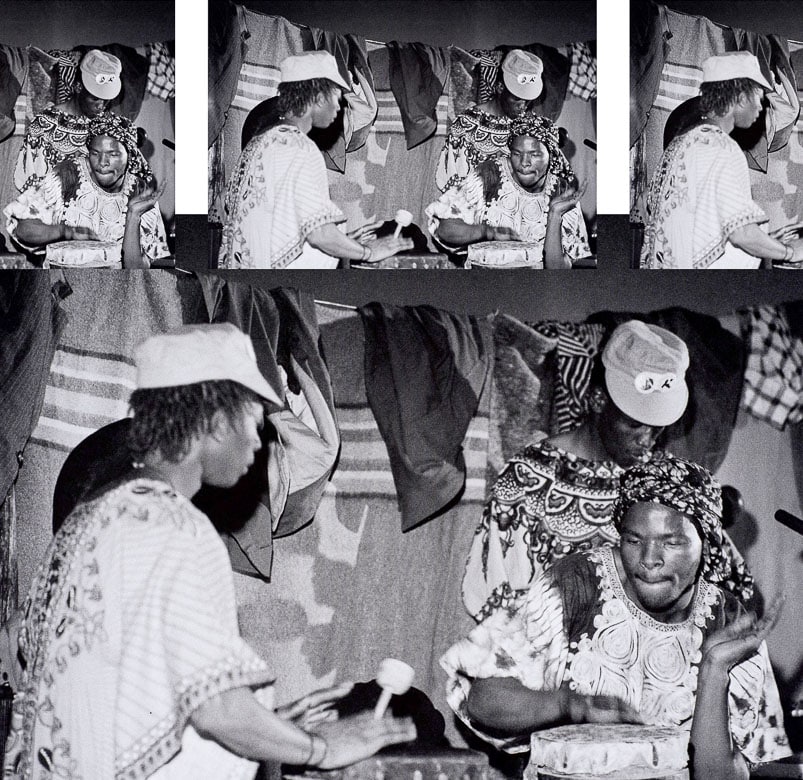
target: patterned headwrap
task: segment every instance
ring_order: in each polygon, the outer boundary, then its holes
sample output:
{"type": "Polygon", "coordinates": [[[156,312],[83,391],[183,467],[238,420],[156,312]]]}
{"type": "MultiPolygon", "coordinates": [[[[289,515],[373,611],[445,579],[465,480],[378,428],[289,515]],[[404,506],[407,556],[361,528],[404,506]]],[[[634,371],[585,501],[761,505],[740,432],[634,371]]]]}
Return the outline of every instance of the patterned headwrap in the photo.
{"type": "Polygon", "coordinates": [[[566,157],[560,149],[560,138],[559,131],[552,121],[545,117],[534,114],[530,112],[526,112],[511,120],[508,144],[512,145],[514,138],[522,136],[531,136],[545,144],[549,154],[548,172],[550,181],[546,183],[544,190],[549,196],[553,193],[557,184],[557,178],[568,182],[574,179],[575,175],[566,157]]]}
{"type": "Polygon", "coordinates": [[[137,130],[131,121],[125,117],[109,112],[104,112],[90,120],[89,129],[89,138],[87,143],[96,136],[109,136],[122,143],[126,149],[128,156],[127,172],[140,179],[147,182],[153,179],[153,173],[148,163],[137,147],[137,130]]]}
{"type": "Polygon", "coordinates": [[[753,592],[753,578],[722,528],[722,496],[720,484],[704,467],[674,456],[665,454],[646,463],[636,465],[626,470],[620,478],[620,492],[614,511],[614,523],[619,530],[625,514],[636,503],[647,502],[659,504],[673,509],[689,517],[700,533],[703,543],[702,578],[731,592],[743,601],[750,600],[753,592]]]}

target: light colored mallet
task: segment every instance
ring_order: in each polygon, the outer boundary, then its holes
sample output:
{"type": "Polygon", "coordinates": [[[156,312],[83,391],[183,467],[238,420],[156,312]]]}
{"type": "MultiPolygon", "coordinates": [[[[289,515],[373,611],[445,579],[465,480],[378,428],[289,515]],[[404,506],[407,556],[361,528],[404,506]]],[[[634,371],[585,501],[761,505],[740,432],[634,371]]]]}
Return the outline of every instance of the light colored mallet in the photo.
{"type": "Polygon", "coordinates": [[[383,689],[374,710],[374,719],[378,720],[382,718],[390,702],[392,695],[403,695],[410,687],[415,675],[414,668],[399,660],[386,657],[381,663],[376,678],[377,683],[383,689]]]}
{"type": "Polygon", "coordinates": [[[396,212],[394,219],[397,224],[394,234],[394,238],[398,238],[403,227],[409,226],[412,222],[413,217],[412,213],[403,209],[401,209],[396,212]]]}

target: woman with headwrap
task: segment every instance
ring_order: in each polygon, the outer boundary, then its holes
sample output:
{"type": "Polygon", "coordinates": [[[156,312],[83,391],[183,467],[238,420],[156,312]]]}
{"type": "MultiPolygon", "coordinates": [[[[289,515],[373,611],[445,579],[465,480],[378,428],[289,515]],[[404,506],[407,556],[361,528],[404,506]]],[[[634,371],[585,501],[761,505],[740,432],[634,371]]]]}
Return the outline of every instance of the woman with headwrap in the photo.
{"type": "Polygon", "coordinates": [[[440,660],[449,675],[448,701],[461,719],[483,739],[512,753],[529,749],[529,733],[563,723],[635,723],[671,727],[690,733],[693,776],[712,780],[747,779],[748,765],[790,755],[778,694],[764,641],[777,616],[777,604],[758,623],[721,584],[730,575],[730,567],[722,553],[721,487],[707,470],[687,461],[669,456],[636,465],[623,473],[614,519],[622,541],[618,547],[603,547],[564,558],[534,581],[516,604],[494,611],[440,660]]]}
{"type": "Polygon", "coordinates": [[[571,268],[572,262],[591,254],[584,219],[578,203],[582,192],[567,160],[559,148],[559,131],[549,119],[531,114],[524,114],[512,120],[509,139],[510,156],[499,155],[481,162],[458,186],[447,190],[433,203],[427,207],[428,227],[433,236],[449,249],[489,240],[526,242],[540,248],[541,258],[533,267],[571,268]]]}
{"type": "Polygon", "coordinates": [[[62,161],[37,185],[24,191],[4,209],[9,234],[25,249],[34,254],[44,255],[44,265],[68,265],[78,267],[148,268],[154,260],[169,255],[164,226],[158,206],[156,184],[149,165],[137,147],[137,130],[127,118],[105,112],[90,121],[86,156],[78,156],[62,161]],[[73,253],[63,242],[83,242],[73,246],[73,253]]]}

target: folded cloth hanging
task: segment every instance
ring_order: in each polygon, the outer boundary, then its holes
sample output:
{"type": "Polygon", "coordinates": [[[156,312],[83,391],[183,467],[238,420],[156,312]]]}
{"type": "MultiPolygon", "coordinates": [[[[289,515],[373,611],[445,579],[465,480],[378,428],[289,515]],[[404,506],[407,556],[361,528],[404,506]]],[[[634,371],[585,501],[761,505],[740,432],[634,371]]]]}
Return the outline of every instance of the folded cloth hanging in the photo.
{"type": "Polygon", "coordinates": [[[21,84],[13,70],[9,47],[0,44],[0,142],[14,132],[16,124],[15,113],[15,105],[21,90],[21,84]]]}
{"type": "Polygon", "coordinates": [[[247,40],[249,36],[244,20],[244,7],[227,0],[213,0],[209,7],[208,58],[208,145],[211,146],[218,137],[226,120],[227,113],[236,93],[242,63],[247,50],[247,40]]]}
{"type": "Polygon", "coordinates": [[[330,127],[310,134],[322,150],[327,162],[327,168],[341,172],[345,170],[346,152],[356,149],[364,144],[377,112],[377,106],[372,75],[368,60],[365,39],[351,34],[344,35],[316,28],[310,28],[314,50],[327,50],[335,57],[340,74],[353,90],[344,94],[346,106],[330,127]]]}
{"type": "Polygon", "coordinates": [[[586,399],[595,357],[598,353],[600,343],[604,335],[604,327],[599,324],[547,321],[530,323],[536,331],[547,337],[557,339],[555,354],[556,364],[553,386],[553,395],[549,433],[554,434],[571,430],[579,426],[587,416],[586,399]]]}
{"type": "Polygon", "coordinates": [[[766,93],[769,106],[764,112],[763,122],[756,122],[752,127],[744,129],[736,128],[731,134],[744,150],[751,169],[766,173],[769,153],[785,146],[800,113],[800,107],[794,73],[790,60],[788,42],[776,35],[770,35],[734,28],[733,33],[736,49],[749,51],[757,57],[763,74],[769,83],[775,85],[775,91],[766,93]]]}
{"type": "Polygon", "coordinates": [[[444,90],[448,77],[450,62],[448,50],[421,43],[406,43],[392,41],[387,43],[389,55],[390,85],[401,113],[408,149],[414,148],[432,136],[437,128],[437,103],[444,90]]]}
{"type": "Polygon", "coordinates": [[[488,484],[493,484],[499,472],[510,458],[531,443],[538,432],[549,432],[555,369],[554,353],[559,340],[554,336],[547,336],[509,315],[497,313],[493,319],[493,340],[494,348],[489,439],[488,484]]]}
{"type": "Polygon", "coordinates": [[[631,6],[630,27],[630,146],[634,144],[641,135],[658,92],[665,60],[669,49],[668,41],[672,36],[667,24],[666,7],[651,0],[644,0],[631,6]]]}
{"type": "Polygon", "coordinates": [[[58,61],[55,68],[56,76],[56,80],[54,100],[57,104],[69,100],[76,90],[78,69],[80,58],[79,52],[71,50],[50,50],[48,53],[52,56],[57,57],[58,61]]]}
{"type": "Polygon", "coordinates": [[[59,305],[63,288],[52,288],[50,274],[43,272],[25,272],[5,271],[0,276],[0,356],[0,504],[4,499],[17,477],[25,447],[35,427],[41,411],[49,373],[55,349],[67,320],[59,305]]]}
{"type": "MultiPolygon", "coordinates": [[[[800,423],[803,418],[803,338],[795,336],[791,332],[784,307],[760,306],[741,312],[742,329],[748,345],[747,365],[744,374],[744,390],[741,405],[754,416],[781,430],[790,424],[800,423]]],[[[799,310],[803,305],[796,302],[795,307],[799,310]]]]}
{"type": "Polygon", "coordinates": [[[284,408],[270,410],[263,435],[263,447],[245,478],[235,488],[226,490],[205,488],[196,503],[210,515],[223,516],[223,507],[229,507],[229,526],[221,529],[232,559],[233,568],[240,573],[269,578],[272,565],[272,538],[289,534],[301,528],[313,519],[337,459],[340,440],[334,413],[334,401],[328,370],[321,353],[314,301],[310,295],[287,289],[268,291],[245,284],[204,275],[201,280],[210,321],[234,323],[251,337],[261,372],[286,401],[284,408]]]}
{"type": "Polygon", "coordinates": [[[149,66],[146,90],[151,94],[165,101],[175,97],[175,41],[148,43],[146,49],[149,66]]]}
{"type": "Polygon", "coordinates": [[[371,303],[358,308],[365,331],[365,379],[367,396],[388,451],[402,519],[402,530],[406,531],[444,510],[463,490],[466,474],[462,446],[469,424],[475,413],[491,362],[491,329],[488,319],[457,315],[428,306],[397,307],[379,303],[371,303]]]}
{"type": "Polygon", "coordinates": [[[570,61],[570,68],[568,86],[568,92],[586,101],[596,98],[597,92],[597,75],[596,40],[586,42],[576,42],[568,45],[570,61]]]}

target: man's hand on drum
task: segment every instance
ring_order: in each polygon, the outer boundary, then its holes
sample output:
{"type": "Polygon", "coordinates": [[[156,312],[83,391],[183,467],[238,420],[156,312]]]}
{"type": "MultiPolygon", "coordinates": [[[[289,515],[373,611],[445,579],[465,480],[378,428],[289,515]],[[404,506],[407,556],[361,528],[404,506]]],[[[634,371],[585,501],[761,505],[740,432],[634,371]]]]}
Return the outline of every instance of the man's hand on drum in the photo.
{"type": "Polygon", "coordinates": [[[412,741],[416,738],[416,729],[411,718],[397,718],[386,716],[378,720],[373,717],[373,712],[369,711],[331,722],[324,722],[316,726],[314,732],[326,740],[327,748],[323,760],[317,765],[321,769],[333,769],[346,766],[369,757],[386,746],[412,741]]]}
{"type": "Polygon", "coordinates": [[[310,730],[312,726],[324,722],[338,720],[338,711],[332,707],[336,702],[348,694],[353,688],[353,682],[346,682],[335,686],[318,690],[304,696],[296,701],[277,707],[275,713],[283,719],[291,721],[297,726],[305,730],[310,730]]]}

